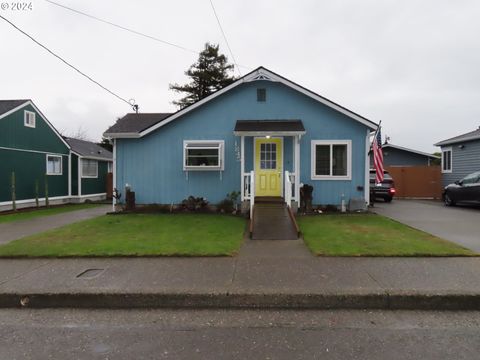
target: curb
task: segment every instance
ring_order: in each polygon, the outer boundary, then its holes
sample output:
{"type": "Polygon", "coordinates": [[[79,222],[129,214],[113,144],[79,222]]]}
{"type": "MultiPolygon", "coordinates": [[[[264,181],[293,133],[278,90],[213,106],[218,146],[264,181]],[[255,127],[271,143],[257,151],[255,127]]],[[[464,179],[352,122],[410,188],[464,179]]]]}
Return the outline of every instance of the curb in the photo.
{"type": "Polygon", "coordinates": [[[205,308],[258,309],[366,309],[403,310],[480,310],[480,293],[468,294],[451,293],[445,294],[416,294],[412,293],[392,294],[382,293],[360,294],[234,294],[222,293],[218,294],[156,293],[147,294],[133,293],[59,293],[11,294],[0,294],[0,308],[88,308],[92,309],[159,308],[205,308]]]}

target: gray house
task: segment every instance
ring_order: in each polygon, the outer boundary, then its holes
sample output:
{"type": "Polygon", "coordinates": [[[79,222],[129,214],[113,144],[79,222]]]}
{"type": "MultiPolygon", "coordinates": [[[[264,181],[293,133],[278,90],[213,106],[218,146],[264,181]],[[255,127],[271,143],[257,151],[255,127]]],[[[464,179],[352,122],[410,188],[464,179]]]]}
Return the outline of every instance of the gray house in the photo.
{"type": "Polygon", "coordinates": [[[462,178],[471,173],[480,170],[480,127],[473,131],[436,143],[435,146],[440,146],[442,154],[442,182],[444,186],[462,178]]]}
{"type": "MultiPolygon", "coordinates": [[[[432,165],[432,161],[435,159],[439,159],[439,157],[435,155],[407,148],[389,143],[386,143],[382,145],[384,161],[384,166],[428,166],[432,165]]],[[[371,167],[373,167],[373,157],[370,158],[371,167]]]]}

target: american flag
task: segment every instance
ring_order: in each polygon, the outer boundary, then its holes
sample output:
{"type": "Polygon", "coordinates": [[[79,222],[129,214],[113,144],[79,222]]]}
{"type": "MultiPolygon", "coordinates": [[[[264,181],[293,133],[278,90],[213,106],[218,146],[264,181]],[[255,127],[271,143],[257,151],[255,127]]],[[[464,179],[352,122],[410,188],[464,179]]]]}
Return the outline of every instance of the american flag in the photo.
{"type": "Polygon", "coordinates": [[[381,129],[379,128],[373,141],[372,147],[374,159],[374,167],[376,171],[376,184],[380,183],[383,181],[384,177],[383,156],[381,138],[381,129]]]}

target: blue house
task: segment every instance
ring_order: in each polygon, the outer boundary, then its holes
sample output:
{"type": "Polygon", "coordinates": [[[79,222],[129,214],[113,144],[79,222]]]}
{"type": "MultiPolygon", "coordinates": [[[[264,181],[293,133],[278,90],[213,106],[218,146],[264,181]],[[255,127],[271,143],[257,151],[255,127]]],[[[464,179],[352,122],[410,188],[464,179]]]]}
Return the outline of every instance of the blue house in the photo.
{"type": "Polygon", "coordinates": [[[300,199],[300,187],[305,183],[313,186],[313,204],[348,204],[350,198],[369,202],[369,149],[371,132],[377,129],[377,124],[267,69],[260,67],[213,94],[175,113],[131,113],[126,115],[104,133],[114,143],[114,185],[121,193],[127,185],[135,192],[137,204],[178,204],[188,196],[205,197],[212,204],[219,203],[230,191],[240,191],[243,203],[253,207],[255,197],[270,197],[280,199],[296,210],[300,199]]]}
{"type": "Polygon", "coordinates": [[[442,180],[443,186],[447,185],[463,178],[469,174],[480,170],[480,127],[473,131],[438,142],[434,145],[441,147],[442,156],[441,160],[442,180]]]}

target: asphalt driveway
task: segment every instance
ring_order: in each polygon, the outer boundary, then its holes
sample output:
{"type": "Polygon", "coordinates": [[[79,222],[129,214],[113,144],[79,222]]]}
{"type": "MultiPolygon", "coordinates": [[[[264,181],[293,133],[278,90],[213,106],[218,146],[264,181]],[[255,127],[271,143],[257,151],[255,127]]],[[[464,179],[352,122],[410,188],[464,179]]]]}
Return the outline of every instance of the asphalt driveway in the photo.
{"type": "Polygon", "coordinates": [[[447,240],[454,242],[464,247],[480,253],[480,207],[445,207],[441,201],[415,200],[401,200],[395,199],[390,203],[376,202],[373,211],[381,215],[388,217],[405,224],[447,240]]]}

